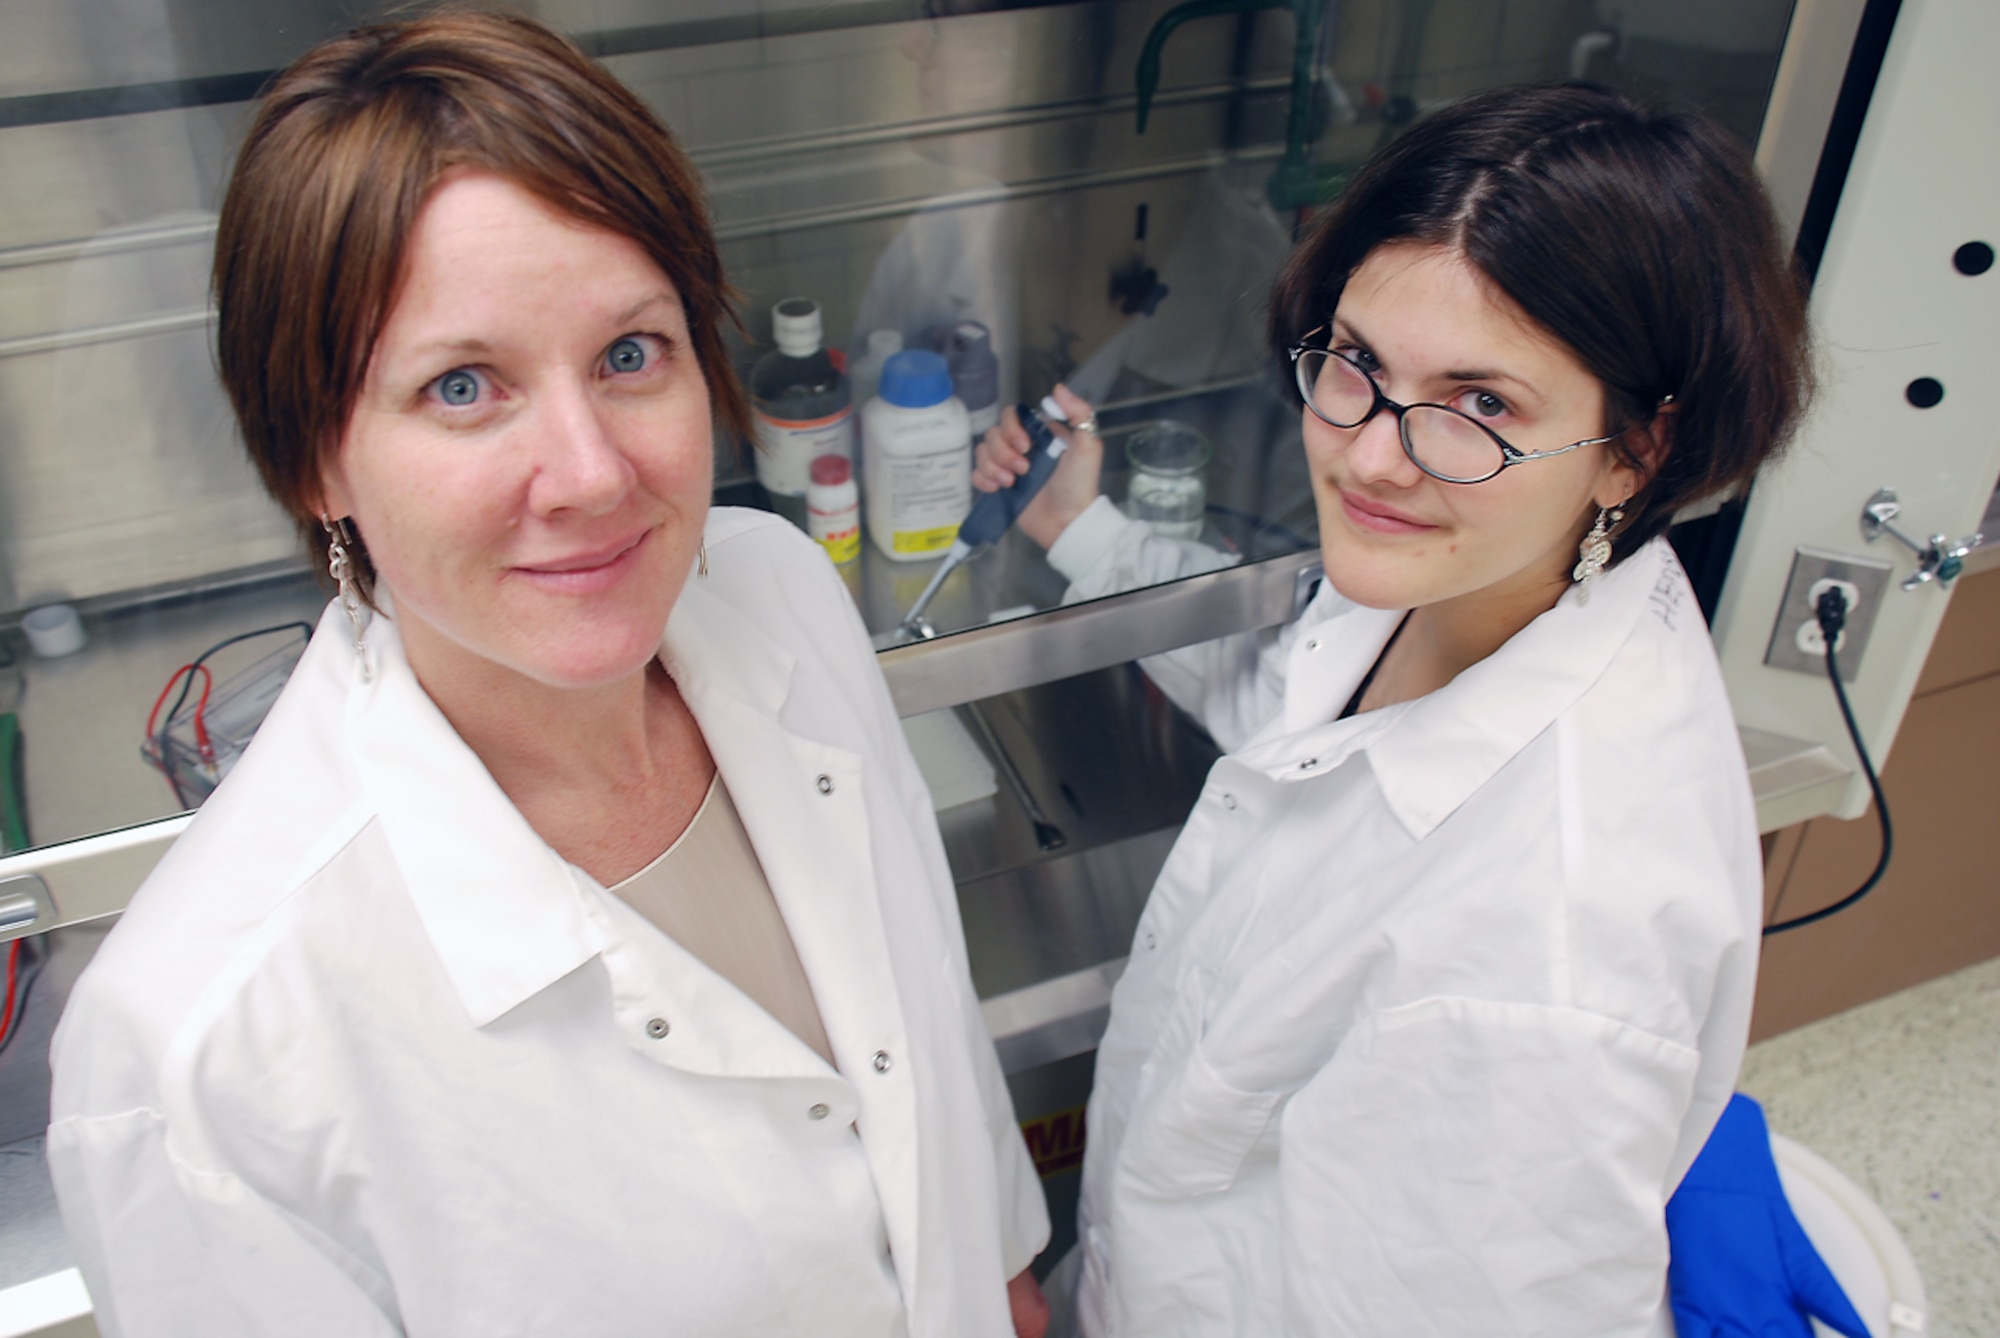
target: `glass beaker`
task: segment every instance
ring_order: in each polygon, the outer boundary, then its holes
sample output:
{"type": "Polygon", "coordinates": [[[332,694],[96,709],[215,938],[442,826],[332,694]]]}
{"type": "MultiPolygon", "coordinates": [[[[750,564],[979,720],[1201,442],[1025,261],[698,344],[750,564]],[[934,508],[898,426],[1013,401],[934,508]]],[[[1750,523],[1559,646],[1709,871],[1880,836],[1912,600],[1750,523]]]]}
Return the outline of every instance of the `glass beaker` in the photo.
{"type": "Polygon", "coordinates": [[[1156,534],[1171,538],[1197,539],[1203,531],[1206,500],[1205,472],[1213,453],[1209,442],[1193,427],[1176,421],[1160,420],[1140,425],[1131,432],[1125,450],[1131,470],[1125,511],[1129,517],[1146,522],[1156,534]]]}

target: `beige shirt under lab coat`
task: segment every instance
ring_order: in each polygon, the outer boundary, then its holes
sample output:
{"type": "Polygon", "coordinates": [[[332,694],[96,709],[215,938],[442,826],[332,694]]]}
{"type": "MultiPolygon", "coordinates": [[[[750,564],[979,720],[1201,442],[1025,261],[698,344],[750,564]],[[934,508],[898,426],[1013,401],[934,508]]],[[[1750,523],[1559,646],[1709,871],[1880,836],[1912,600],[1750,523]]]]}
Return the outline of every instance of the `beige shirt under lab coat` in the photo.
{"type": "Polygon", "coordinates": [[[375,681],[364,684],[339,610],[332,608],[252,747],[143,888],[77,987],[54,1044],[54,1120],[47,1148],[65,1220],[106,1335],[771,1335],[1010,1338],[1005,1286],[1047,1239],[1047,1214],[970,981],[956,902],[927,796],[847,592],[811,542],[773,517],[722,509],[707,524],[710,575],[688,579],[661,650],[738,805],[818,1000],[839,1071],[711,970],[564,861],[530,829],[416,683],[389,618],[368,633],[375,681]]]}
{"type": "MultiPolygon", "coordinates": [[[[1704,620],[1672,550],[1658,539],[1556,606],[1446,687],[1415,701],[1335,719],[1402,616],[1353,605],[1328,588],[1288,626],[1148,660],[1148,673],[1229,751],[1214,767],[1142,915],[1097,1059],[1082,1194],[1081,1330],[1092,1338],[1385,1338],[1600,1337],[1666,1332],[1664,1207],[1733,1089],[1748,1030],[1762,905],[1758,834],[1744,760],[1704,620]]],[[[1100,502],[1050,552],[1082,595],[1218,564],[1198,547],[1150,538],[1100,502]]]]}

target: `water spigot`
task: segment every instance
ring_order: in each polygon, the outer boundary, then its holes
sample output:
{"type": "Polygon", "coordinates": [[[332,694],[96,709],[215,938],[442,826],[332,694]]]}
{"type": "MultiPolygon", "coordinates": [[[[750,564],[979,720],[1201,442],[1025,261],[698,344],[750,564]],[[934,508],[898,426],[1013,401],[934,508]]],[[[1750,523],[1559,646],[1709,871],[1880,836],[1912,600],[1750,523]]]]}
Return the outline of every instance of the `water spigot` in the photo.
{"type": "Polygon", "coordinates": [[[1194,19],[1231,14],[1246,14],[1265,9],[1290,9],[1296,24],[1284,154],[1266,186],[1274,208],[1285,210],[1323,203],[1346,181],[1343,171],[1314,169],[1306,152],[1312,136],[1312,105],[1319,26],[1326,0],[1189,0],[1163,14],[1150,31],[1143,46],[1136,73],[1137,131],[1144,134],[1159,81],[1161,54],[1168,37],[1182,25],[1194,19]]]}
{"type": "Polygon", "coordinates": [[[1871,544],[1885,533],[1906,546],[1917,556],[1917,570],[1900,584],[1908,592],[1934,581],[1942,588],[1947,588],[1963,569],[1963,560],[1983,541],[1983,535],[1976,532],[1954,543],[1945,534],[1933,534],[1924,544],[1914,540],[1891,523],[1900,513],[1900,502],[1894,490],[1886,488],[1877,491],[1865,506],[1860,521],[1863,538],[1871,544]]]}

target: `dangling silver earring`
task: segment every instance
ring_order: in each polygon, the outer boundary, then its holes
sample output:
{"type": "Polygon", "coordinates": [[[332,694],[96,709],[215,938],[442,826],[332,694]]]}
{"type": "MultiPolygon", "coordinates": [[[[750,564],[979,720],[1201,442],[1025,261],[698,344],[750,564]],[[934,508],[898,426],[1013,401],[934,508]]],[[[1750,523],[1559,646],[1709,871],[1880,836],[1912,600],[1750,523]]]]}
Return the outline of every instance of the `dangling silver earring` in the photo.
{"type": "Polygon", "coordinates": [[[1579,545],[1579,561],[1572,573],[1573,580],[1579,587],[1579,602],[1587,601],[1589,583],[1603,571],[1612,554],[1612,544],[1609,537],[1610,531],[1624,519],[1622,508],[1614,506],[1609,508],[1600,507],[1594,524],[1579,545]]]}
{"type": "Polygon", "coordinates": [[[709,561],[704,538],[698,541],[698,575],[705,578],[709,573],[709,561]]]}
{"type": "Polygon", "coordinates": [[[360,663],[363,682],[372,681],[372,670],[364,637],[370,619],[369,612],[361,597],[353,560],[345,541],[345,522],[336,522],[323,513],[321,518],[328,537],[328,553],[329,573],[337,587],[337,598],[351,626],[355,651],[360,663]]]}

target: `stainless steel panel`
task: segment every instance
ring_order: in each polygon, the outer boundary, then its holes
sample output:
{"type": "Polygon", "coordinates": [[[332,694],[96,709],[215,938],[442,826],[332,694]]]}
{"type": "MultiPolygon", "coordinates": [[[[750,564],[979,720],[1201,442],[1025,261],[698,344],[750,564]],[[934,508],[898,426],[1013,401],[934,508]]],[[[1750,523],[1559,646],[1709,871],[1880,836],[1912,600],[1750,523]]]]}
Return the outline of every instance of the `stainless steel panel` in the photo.
{"type": "Polygon", "coordinates": [[[1010,1075],[1095,1050],[1108,1023],[1111,992],[1124,968],[1125,958],[1121,958],[982,1000],[982,1015],[995,1043],[1004,1072],[1010,1075]]]}
{"type": "Polygon", "coordinates": [[[54,927],[57,916],[46,884],[38,873],[25,873],[0,878],[0,935],[10,939],[54,927]]]}
{"type": "MultiPolygon", "coordinates": [[[[661,108],[702,161],[756,332],[771,297],[802,290],[820,298],[837,338],[863,313],[871,270],[902,241],[985,245],[970,263],[991,271],[972,300],[999,329],[1008,383],[1037,391],[1125,323],[1102,296],[1108,271],[1134,248],[1133,210],[1151,205],[1151,259],[1170,248],[1220,162],[1254,193],[1282,131],[1290,22],[1280,14],[1205,20],[1169,46],[1153,126],[1133,134],[1130,73],[1141,38],[1168,2],[1056,5],[910,22],[915,4],[664,3],[547,0],[531,10],[572,30],[661,108]]],[[[0,355],[32,359],[5,377],[6,431],[0,438],[0,608],[103,592],[280,557],[288,536],[233,457],[226,420],[202,370],[203,211],[211,210],[246,104],[202,99],[241,94],[316,37],[394,7],[346,0],[25,0],[11,9],[0,80],[0,165],[14,185],[0,222],[0,355]]],[[[1372,86],[1422,107],[1492,82],[1561,72],[1583,23],[1568,0],[1506,4],[1464,14],[1423,3],[1340,4],[1327,30],[1326,68],[1340,83],[1320,156],[1356,162],[1395,128],[1364,97],[1372,86]]],[[[1771,1],[1675,23],[1633,0],[1598,8],[1638,42],[1756,59],[1788,7],[1771,1]]],[[[1627,48],[1614,47],[1599,75],[1658,80],[1627,48]]],[[[1698,99],[1704,77],[1698,61],[1684,75],[1698,99]]]]}
{"type": "Polygon", "coordinates": [[[1048,682],[1225,635],[1275,625],[1293,615],[1298,573],[1319,560],[1315,551],[1245,565],[1147,589],[884,651],[879,658],[900,714],[912,715],[1030,685],[1048,682]]]}
{"type": "Polygon", "coordinates": [[[35,878],[41,883],[54,910],[30,925],[0,929],[0,942],[119,914],[193,816],[185,815],[0,858],[0,888],[17,879],[35,878]]]}

